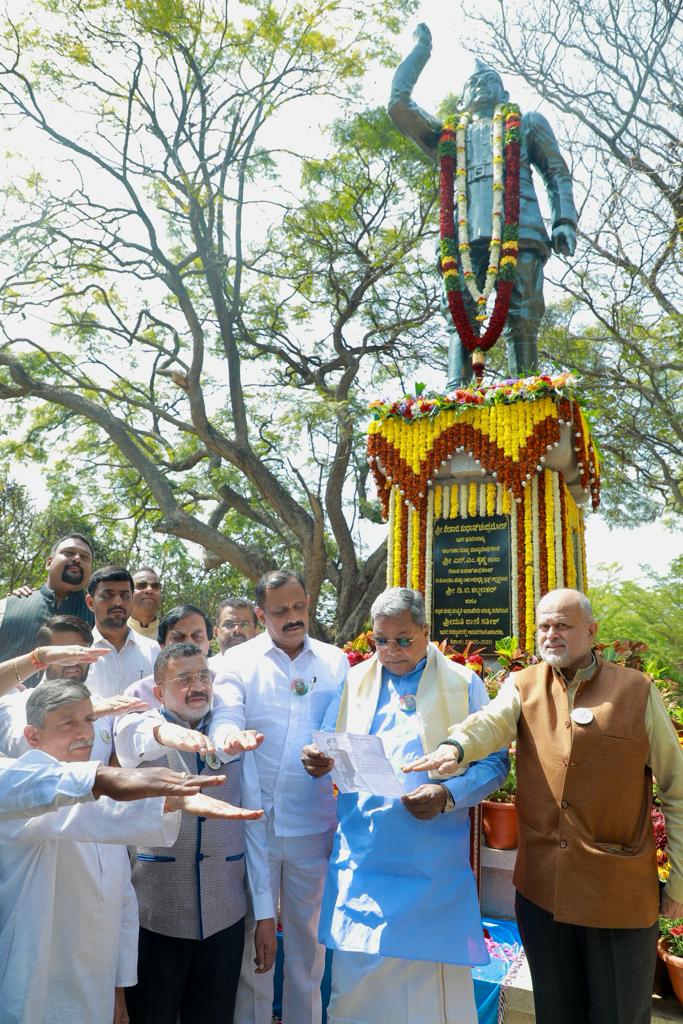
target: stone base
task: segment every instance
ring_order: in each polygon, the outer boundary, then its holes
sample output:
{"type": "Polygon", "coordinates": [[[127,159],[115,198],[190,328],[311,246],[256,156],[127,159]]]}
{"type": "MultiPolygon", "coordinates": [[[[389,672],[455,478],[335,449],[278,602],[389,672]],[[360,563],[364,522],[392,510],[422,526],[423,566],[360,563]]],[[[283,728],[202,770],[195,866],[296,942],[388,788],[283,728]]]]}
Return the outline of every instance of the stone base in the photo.
{"type": "Polygon", "coordinates": [[[512,884],[512,877],[517,850],[496,850],[481,844],[481,910],[483,916],[499,919],[514,919],[514,888],[512,884]]]}

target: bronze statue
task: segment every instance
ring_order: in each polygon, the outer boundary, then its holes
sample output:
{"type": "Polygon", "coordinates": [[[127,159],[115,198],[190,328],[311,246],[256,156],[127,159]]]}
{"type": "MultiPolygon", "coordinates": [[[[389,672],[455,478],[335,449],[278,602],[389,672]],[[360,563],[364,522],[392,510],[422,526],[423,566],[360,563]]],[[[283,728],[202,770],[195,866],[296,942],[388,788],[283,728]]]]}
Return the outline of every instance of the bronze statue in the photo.
{"type": "MultiPolygon", "coordinates": [[[[543,266],[552,251],[573,256],[576,243],[576,228],[578,217],[573,198],[571,176],[549,123],[543,115],[533,112],[523,115],[520,132],[520,180],[519,249],[516,276],[505,331],[509,371],[514,378],[538,371],[537,335],[545,307],[543,297],[543,266]],[[537,169],[544,181],[552,212],[552,237],[548,238],[533,185],[531,166],[537,169]]],[[[493,182],[492,144],[492,118],[497,105],[508,101],[500,74],[477,59],[474,72],[466,82],[462,97],[462,107],[472,115],[466,129],[467,195],[470,253],[478,287],[482,289],[486,275],[492,226],[493,182]]],[[[412,99],[413,88],[431,54],[432,40],[428,25],[420,24],[415,33],[415,47],[399,66],[394,76],[388,110],[391,119],[401,132],[412,139],[433,159],[437,160],[437,148],[443,125],[437,118],[421,109],[412,99]]],[[[473,377],[472,358],[462,345],[444,300],[443,310],[451,331],[448,372],[448,389],[468,383],[473,377]]],[[[474,327],[475,304],[465,287],[463,293],[469,318],[474,327]]]]}

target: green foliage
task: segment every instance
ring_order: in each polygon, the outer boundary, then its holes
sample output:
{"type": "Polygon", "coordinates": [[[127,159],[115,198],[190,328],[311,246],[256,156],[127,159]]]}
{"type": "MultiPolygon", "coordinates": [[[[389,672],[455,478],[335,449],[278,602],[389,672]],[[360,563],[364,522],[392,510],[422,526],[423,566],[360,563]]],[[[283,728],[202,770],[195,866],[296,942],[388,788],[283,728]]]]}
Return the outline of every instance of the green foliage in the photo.
{"type": "Polygon", "coordinates": [[[602,566],[602,573],[589,587],[589,594],[599,626],[598,639],[604,643],[629,640],[647,645],[648,650],[641,653],[642,667],[657,679],[667,676],[679,684],[683,684],[683,556],[673,561],[667,574],[661,576],[645,566],[643,582],[620,579],[618,565],[602,566]]]}
{"type": "Polygon", "coordinates": [[[662,515],[670,521],[683,514],[683,433],[681,429],[680,396],[683,383],[681,328],[678,318],[664,317],[651,327],[637,311],[625,304],[614,307],[610,321],[585,326],[585,308],[577,298],[549,308],[538,343],[547,364],[554,370],[570,368],[581,377],[584,408],[603,460],[601,513],[608,522],[622,525],[651,521],[662,515]]]}
{"type": "Polygon", "coordinates": [[[517,790],[516,755],[512,750],[509,754],[510,764],[510,770],[507,779],[503,785],[488,796],[487,799],[494,802],[507,803],[514,803],[517,790]]]}

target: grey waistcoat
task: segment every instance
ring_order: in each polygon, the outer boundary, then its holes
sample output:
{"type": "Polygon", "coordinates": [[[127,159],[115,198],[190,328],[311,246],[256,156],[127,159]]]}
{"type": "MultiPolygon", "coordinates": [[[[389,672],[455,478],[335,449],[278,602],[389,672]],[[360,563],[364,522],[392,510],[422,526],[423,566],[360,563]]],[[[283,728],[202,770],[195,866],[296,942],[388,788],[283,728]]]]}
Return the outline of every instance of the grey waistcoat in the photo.
{"type": "MultiPolygon", "coordinates": [[[[246,913],[244,821],[214,821],[183,814],[179,836],[172,848],[137,847],[132,854],[132,878],[139,904],[140,926],[166,936],[202,940],[236,923],[246,913]]],[[[207,791],[214,797],[239,806],[241,801],[241,758],[213,771],[196,755],[173,751],[171,767],[179,769],[178,756],[182,759],[188,772],[213,775],[226,773],[227,779],[223,785],[207,791]]],[[[163,758],[145,763],[152,765],[168,766],[170,760],[163,758]]]]}

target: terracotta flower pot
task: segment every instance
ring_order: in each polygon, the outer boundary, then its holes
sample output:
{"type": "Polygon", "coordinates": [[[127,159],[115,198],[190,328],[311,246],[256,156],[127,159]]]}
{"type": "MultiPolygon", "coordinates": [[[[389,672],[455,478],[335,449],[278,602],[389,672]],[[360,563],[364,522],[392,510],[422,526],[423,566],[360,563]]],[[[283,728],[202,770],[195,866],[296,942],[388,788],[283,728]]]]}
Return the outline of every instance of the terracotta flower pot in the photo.
{"type": "Polygon", "coordinates": [[[485,800],[482,804],[482,824],[486,845],[491,848],[503,850],[516,849],[518,844],[518,822],[515,804],[485,800]]]}
{"type": "Polygon", "coordinates": [[[669,952],[669,940],[662,936],[658,942],[658,955],[663,960],[666,965],[670,980],[676,996],[679,1002],[683,1005],[683,957],[676,956],[669,952]]]}

